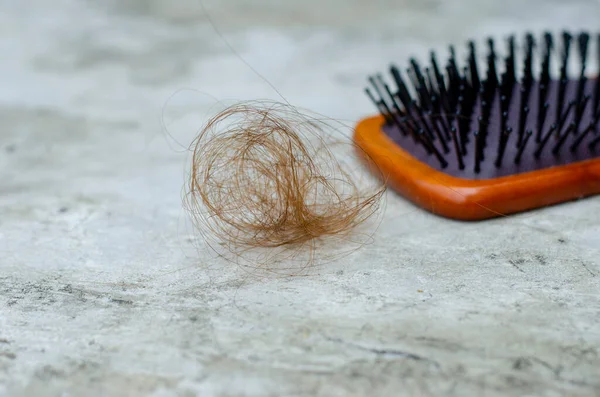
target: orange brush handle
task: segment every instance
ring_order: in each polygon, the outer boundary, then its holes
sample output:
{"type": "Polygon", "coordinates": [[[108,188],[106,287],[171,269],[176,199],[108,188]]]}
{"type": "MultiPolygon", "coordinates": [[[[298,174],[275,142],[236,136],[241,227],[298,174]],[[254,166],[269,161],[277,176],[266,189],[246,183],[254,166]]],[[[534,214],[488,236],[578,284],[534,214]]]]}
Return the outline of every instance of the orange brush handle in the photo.
{"type": "Polygon", "coordinates": [[[382,130],[384,119],[381,115],[361,120],[356,127],[354,137],[355,142],[377,167],[386,179],[389,185],[409,200],[435,214],[449,218],[461,220],[482,220],[556,204],[600,193],[600,158],[519,174],[484,180],[473,180],[454,177],[438,171],[419,161],[394,143],[382,130]]]}

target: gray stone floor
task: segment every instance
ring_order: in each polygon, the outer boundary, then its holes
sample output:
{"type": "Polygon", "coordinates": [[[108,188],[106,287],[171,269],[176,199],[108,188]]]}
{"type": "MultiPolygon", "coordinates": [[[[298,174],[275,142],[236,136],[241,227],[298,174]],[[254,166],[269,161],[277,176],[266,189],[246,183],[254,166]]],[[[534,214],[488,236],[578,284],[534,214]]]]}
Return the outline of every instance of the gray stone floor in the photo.
{"type": "MultiPolygon", "coordinates": [[[[248,278],[202,245],[181,208],[181,191],[190,154],[185,149],[204,120],[227,101],[280,97],[229,49],[208,23],[197,0],[22,0],[0,0],[0,396],[432,396],[600,396],[600,199],[596,198],[475,225],[451,222],[420,211],[392,193],[388,194],[384,218],[370,246],[301,278],[248,278]]],[[[326,0],[322,1],[204,0],[212,19],[236,51],[291,102],[351,124],[374,110],[362,93],[365,76],[411,56],[425,57],[430,49],[445,50],[447,44],[530,29],[598,29],[599,1],[556,1],[326,0]]]]}

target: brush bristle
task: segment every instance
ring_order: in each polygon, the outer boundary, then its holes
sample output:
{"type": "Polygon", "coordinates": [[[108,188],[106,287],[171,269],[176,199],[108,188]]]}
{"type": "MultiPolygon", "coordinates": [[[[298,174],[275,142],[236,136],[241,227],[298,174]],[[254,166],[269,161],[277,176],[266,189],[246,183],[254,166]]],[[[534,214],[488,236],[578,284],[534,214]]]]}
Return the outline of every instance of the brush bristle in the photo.
{"type": "Polygon", "coordinates": [[[450,57],[442,70],[435,54],[431,53],[430,66],[422,68],[414,58],[404,73],[395,66],[391,66],[390,75],[394,88],[380,75],[369,77],[370,87],[365,90],[385,119],[384,131],[396,144],[430,166],[454,176],[472,179],[485,179],[531,171],[590,159],[600,156],[600,81],[597,70],[590,76],[585,68],[591,53],[600,68],[600,33],[593,38],[585,32],[574,35],[565,31],[558,38],[549,33],[544,33],[538,43],[532,34],[526,34],[522,44],[523,64],[521,74],[516,71],[517,44],[514,35],[507,39],[507,54],[501,63],[498,58],[494,40],[488,38],[485,74],[480,75],[476,44],[469,41],[465,66],[461,68],[457,62],[454,48],[450,46],[450,57]],[[576,53],[579,70],[568,71],[572,51],[576,53]],[[551,66],[554,61],[559,68],[559,74],[552,77],[551,66]],[[533,72],[537,54],[540,64],[539,72],[533,72]]]}

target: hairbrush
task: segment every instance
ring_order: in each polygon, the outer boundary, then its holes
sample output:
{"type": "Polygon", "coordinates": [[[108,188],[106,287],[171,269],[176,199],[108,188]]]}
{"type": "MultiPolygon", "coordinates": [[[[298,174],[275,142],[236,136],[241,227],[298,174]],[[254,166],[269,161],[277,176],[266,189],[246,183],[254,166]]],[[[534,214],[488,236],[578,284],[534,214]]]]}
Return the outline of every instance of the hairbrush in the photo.
{"type": "Polygon", "coordinates": [[[493,37],[486,40],[485,69],[479,63],[475,41],[468,42],[464,65],[459,65],[454,47],[450,45],[448,62],[441,67],[432,51],[429,66],[423,68],[413,57],[404,71],[392,64],[388,78],[378,74],[370,77],[366,92],[380,113],[357,123],[354,135],[355,142],[383,173],[392,188],[411,201],[437,215],[460,220],[482,220],[548,206],[600,193],[600,80],[597,72],[590,77],[585,66],[593,60],[600,66],[600,34],[594,37],[585,32],[573,34],[565,31],[554,35],[548,32],[536,37],[530,33],[524,34],[523,41],[518,46],[514,35],[506,38],[506,56],[498,57],[493,37]],[[519,72],[516,65],[522,62],[522,68],[519,72]]]}

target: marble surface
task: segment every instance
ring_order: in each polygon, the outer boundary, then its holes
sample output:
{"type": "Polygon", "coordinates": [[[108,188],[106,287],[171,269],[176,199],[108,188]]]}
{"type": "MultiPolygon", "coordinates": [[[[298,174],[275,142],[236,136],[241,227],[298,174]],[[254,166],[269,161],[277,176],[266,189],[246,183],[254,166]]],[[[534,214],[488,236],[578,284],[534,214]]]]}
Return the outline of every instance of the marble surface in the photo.
{"type": "Polygon", "coordinates": [[[596,198],[478,224],[457,223],[431,216],[389,192],[384,216],[371,244],[343,259],[314,270],[309,276],[292,278],[249,278],[208,250],[190,225],[180,201],[189,155],[187,148],[201,124],[225,104],[248,99],[282,99],[272,85],[290,102],[342,121],[349,126],[374,110],[362,93],[366,76],[410,57],[426,57],[430,49],[445,51],[450,42],[460,46],[466,39],[552,29],[597,29],[600,1],[556,1],[326,0],[322,1],[202,0],[220,35],[215,32],[198,0],[21,0],[0,0],[0,345],[0,395],[13,396],[539,396],[600,396],[600,199],[596,198]]]}

